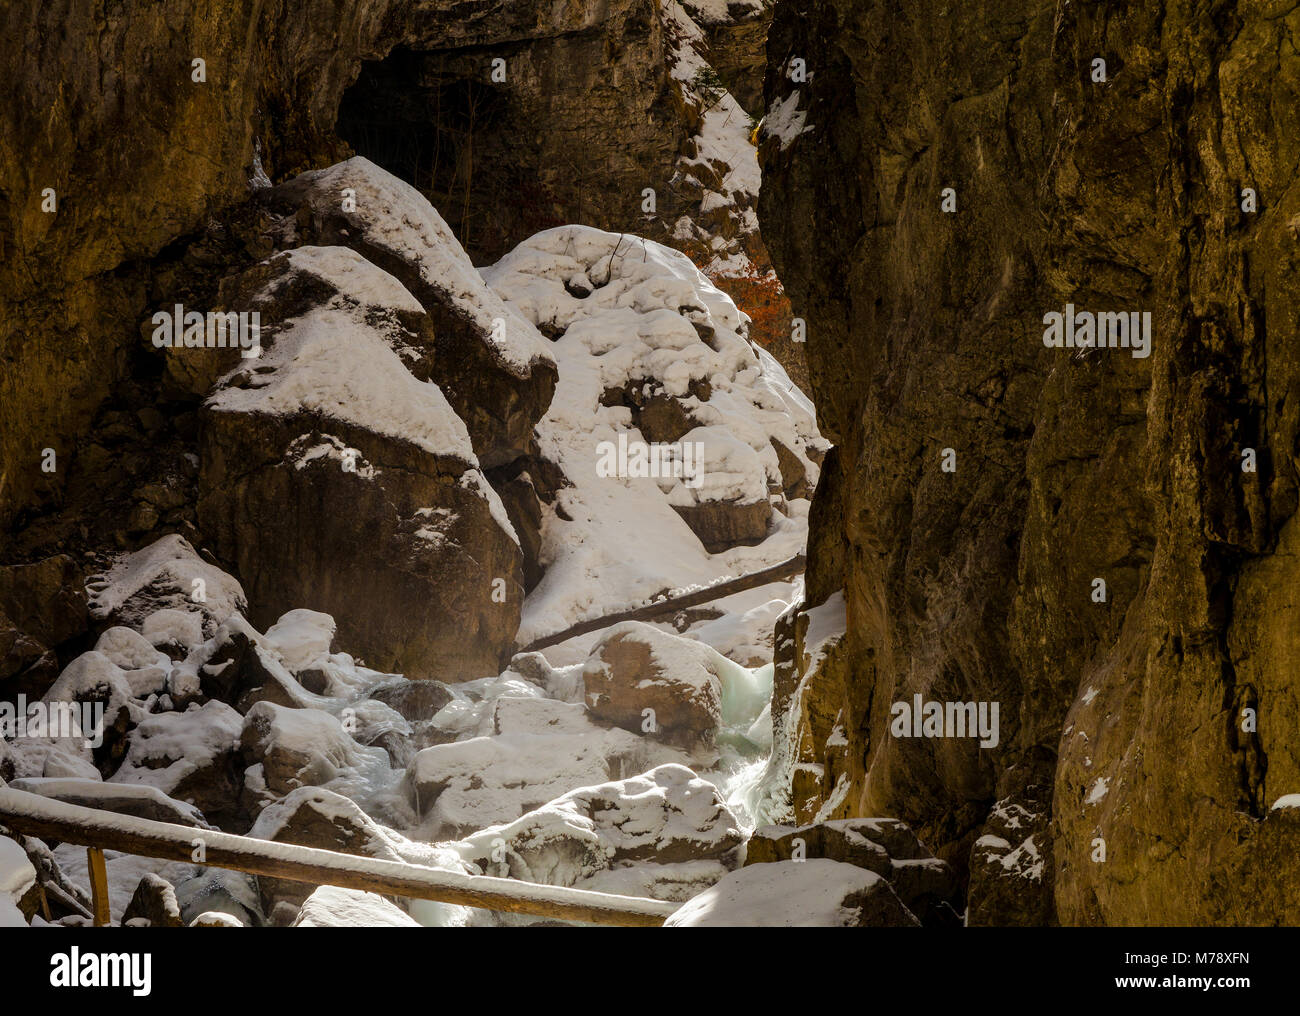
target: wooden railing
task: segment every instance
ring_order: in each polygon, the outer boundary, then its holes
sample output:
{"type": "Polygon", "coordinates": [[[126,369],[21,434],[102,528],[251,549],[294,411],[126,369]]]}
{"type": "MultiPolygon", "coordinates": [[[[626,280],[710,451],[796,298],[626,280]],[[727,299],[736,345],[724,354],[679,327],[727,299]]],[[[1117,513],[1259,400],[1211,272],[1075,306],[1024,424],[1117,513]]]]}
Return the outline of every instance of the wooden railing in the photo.
{"type": "Polygon", "coordinates": [[[719,581],[707,586],[685,592],[673,593],[646,605],[584,621],[558,632],[537,639],[516,651],[521,652],[535,652],[561,643],[575,637],[628,621],[648,621],[667,616],[687,608],[707,604],[734,594],[774,582],[789,580],[803,573],[806,566],[806,556],[801,554],[783,562],[749,574],[719,581]]]}
{"type": "Polygon", "coordinates": [[[104,849],[174,861],[193,863],[195,851],[201,845],[204,865],[318,885],[331,885],[383,894],[588,923],[627,926],[658,926],[680,906],[674,903],[483,876],[473,876],[407,863],[371,858],[139,818],[73,805],[6,787],[0,789],[0,822],[15,832],[88,847],[95,925],[110,923],[104,849]]]}

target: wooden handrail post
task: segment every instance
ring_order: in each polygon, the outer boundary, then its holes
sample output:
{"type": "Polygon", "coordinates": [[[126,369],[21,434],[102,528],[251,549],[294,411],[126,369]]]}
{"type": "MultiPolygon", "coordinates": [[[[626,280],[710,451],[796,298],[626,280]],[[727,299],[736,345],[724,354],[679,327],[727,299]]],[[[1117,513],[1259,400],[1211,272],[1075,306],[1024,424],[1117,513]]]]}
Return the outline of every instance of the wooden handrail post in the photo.
{"type": "Polygon", "coordinates": [[[111,912],[107,878],[106,859],[102,849],[92,846],[87,848],[88,864],[88,874],[91,886],[93,906],[93,925],[97,927],[109,926],[111,922],[111,912]]]}

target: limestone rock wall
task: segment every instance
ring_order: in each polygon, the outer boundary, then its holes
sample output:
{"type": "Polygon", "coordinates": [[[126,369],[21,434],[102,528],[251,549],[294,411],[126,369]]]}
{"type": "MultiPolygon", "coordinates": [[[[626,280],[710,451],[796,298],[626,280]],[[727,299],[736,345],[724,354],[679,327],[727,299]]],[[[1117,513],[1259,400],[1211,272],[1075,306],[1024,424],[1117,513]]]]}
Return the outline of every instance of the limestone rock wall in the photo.
{"type": "Polygon", "coordinates": [[[967,5],[798,0],[778,4],[769,42],[761,226],[796,312],[808,318],[810,375],[822,431],[839,445],[823,472],[810,547],[809,606],[844,590],[846,640],[830,663],[796,678],[833,713],[850,685],[864,719],[801,749],[816,765],[847,756],[852,787],[794,781],[799,814],[897,815],[970,877],[971,923],[1207,923],[1295,921],[1300,904],[1295,811],[1269,808],[1297,787],[1290,578],[1297,482],[1297,151],[1292,143],[1300,63],[1289,41],[1299,16],[1283,4],[1058,5],[1033,1],[967,5]],[[1150,311],[1152,351],[1046,349],[1043,316],[1070,303],[1092,311],[1150,311]],[[897,738],[888,729],[893,702],[923,700],[999,702],[1000,743],[982,750],[969,738],[897,738]],[[790,80],[791,58],[806,60],[808,81],[790,80]],[[1244,449],[1255,449],[1259,471],[1243,472],[1244,449]],[[1259,210],[1243,211],[1243,188],[1254,190],[1259,210]],[[953,188],[957,210],[943,211],[943,188],[953,188]],[[1106,580],[1106,601],[1094,600],[1094,578],[1106,580]]]}

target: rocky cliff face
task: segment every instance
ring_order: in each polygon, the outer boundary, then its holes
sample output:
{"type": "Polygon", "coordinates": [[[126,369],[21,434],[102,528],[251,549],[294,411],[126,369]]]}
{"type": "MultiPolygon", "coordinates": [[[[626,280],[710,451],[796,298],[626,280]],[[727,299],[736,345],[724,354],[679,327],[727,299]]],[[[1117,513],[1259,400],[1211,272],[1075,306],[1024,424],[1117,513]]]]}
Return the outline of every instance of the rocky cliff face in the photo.
{"type": "MultiPolygon", "coordinates": [[[[541,228],[575,221],[670,241],[684,216],[702,223],[678,244],[701,241],[699,256],[739,254],[768,270],[751,212],[758,185],[719,187],[735,167],[713,164],[697,138],[704,103],[722,101],[707,75],[673,73],[709,50],[709,40],[676,2],[621,0],[607,4],[464,3],[459,0],[373,0],[363,4],[197,4],[172,12],[140,7],[9,5],[0,23],[11,40],[2,71],[19,96],[8,112],[0,163],[0,281],[7,369],[0,381],[0,521],[67,506],[78,499],[75,462],[114,457],[112,469],[93,468],[100,489],[115,479],[141,485],[138,464],[114,445],[114,437],[164,437],[132,417],[152,379],[134,340],[149,308],[186,290],[203,290],[214,249],[195,254],[189,246],[221,212],[245,200],[251,182],[265,175],[276,183],[356,151],[422,189],[480,262],[498,256],[541,228]],[[44,449],[56,452],[53,471],[42,470],[44,449]],[[106,410],[126,413],[127,420],[95,420],[106,410]]],[[[767,9],[754,1],[710,12],[713,37],[734,48],[727,75],[753,94],[762,37],[730,26],[761,23],[767,9]]],[[[29,557],[57,548],[67,534],[42,531],[20,549],[29,557]]],[[[749,125],[738,117],[730,124],[744,158],[749,125]]]]}
{"type": "MultiPolygon", "coordinates": [[[[256,499],[241,484],[257,455],[222,474],[200,475],[198,451],[214,420],[199,404],[229,362],[159,357],[149,344],[150,316],[161,307],[229,311],[269,279],[265,258],[301,244],[350,246],[398,277],[418,302],[425,363],[416,374],[439,385],[469,429],[479,464],[501,495],[525,542],[539,522],[536,494],[518,476],[545,487],[545,465],[529,459],[532,426],[547,406],[555,378],[543,368],[518,378],[483,350],[482,335],[446,309],[401,256],[357,233],[331,193],[326,211],[289,189],[263,201],[268,189],[357,151],[429,197],[477,263],[499,256],[541,228],[575,221],[663,240],[682,249],[755,314],[753,336],[768,344],[788,331],[786,306],[756,228],[757,166],[749,118],[725,86],[754,101],[761,84],[767,5],[616,0],[607,4],[464,3],[459,0],[375,0],[362,4],[199,4],[165,13],[141,7],[10,5],[2,16],[10,46],[0,73],[17,87],[0,152],[0,330],[6,366],[0,377],[0,523],[7,535],[0,567],[43,562],[41,576],[68,573],[40,593],[48,606],[108,562],[104,552],[136,549],[172,532],[246,567],[259,554],[233,538],[232,497],[248,511],[256,499]],[[708,64],[716,52],[725,80],[708,64]]],[[[84,647],[85,626],[36,625],[18,593],[2,602],[0,678],[48,680],[56,647],[63,661],[84,647]]],[[[495,573],[511,586],[538,581],[537,546],[525,547],[521,580],[505,549],[495,573]]],[[[284,596],[267,588],[264,610],[277,614],[284,596]]],[[[6,571],[0,585],[26,588],[27,578],[6,571]]],[[[796,363],[802,352],[786,340],[781,352],[796,363]]]]}
{"type": "Polygon", "coordinates": [[[787,618],[777,690],[796,702],[786,740],[797,817],[893,814],[910,821],[937,853],[969,872],[970,923],[1292,923],[1300,914],[1300,886],[1285,859],[1300,842],[1295,810],[1271,806],[1298,787],[1290,549],[1297,498],[1297,156],[1292,143],[1300,65],[1290,41],[1299,15],[1282,4],[1066,6],[1035,2],[948,6],[804,0],[779,4],[770,37],[760,219],[780,274],[809,327],[810,375],[822,429],[839,446],[824,467],[811,518],[808,609],[787,618]],[[1000,703],[999,743],[983,749],[970,737],[901,737],[891,733],[892,705],[922,701],[1000,703]],[[1129,349],[1047,348],[1045,314],[1077,310],[1151,313],[1150,356],[1129,349]],[[842,592],[844,632],[813,653],[804,633],[842,592]]]}

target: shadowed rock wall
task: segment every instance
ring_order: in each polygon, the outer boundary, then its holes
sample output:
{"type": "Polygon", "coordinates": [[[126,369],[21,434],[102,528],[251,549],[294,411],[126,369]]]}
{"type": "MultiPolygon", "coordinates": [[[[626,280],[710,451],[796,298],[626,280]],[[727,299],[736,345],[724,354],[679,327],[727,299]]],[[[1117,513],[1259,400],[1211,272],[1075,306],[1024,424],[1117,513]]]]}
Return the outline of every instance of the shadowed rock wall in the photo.
{"type": "Polygon", "coordinates": [[[845,640],[811,672],[789,647],[785,685],[804,684],[792,807],[802,815],[897,815],[970,876],[970,923],[1268,923],[1300,920],[1296,811],[1268,809],[1299,786],[1291,551],[1296,538],[1298,173],[1295,128],[1300,62],[1291,43],[1300,15],[1283,4],[1054,4],[1035,2],[959,5],[798,0],[778,5],[769,43],[761,226],[796,312],[808,318],[810,373],[822,431],[840,446],[824,472],[810,545],[810,606],[842,587],[848,616],[845,640]],[[998,701],[1000,743],[981,750],[971,738],[895,738],[888,729],[893,702],[998,701]],[[1045,348],[1044,315],[1069,303],[1085,311],[1151,312],[1152,350],[1045,348]],[[808,81],[791,81],[790,59],[806,60],[808,81]],[[1258,211],[1243,212],[1243,187],[1257,194],[1258,211]],[[1244,449],[1254,449],[1258,472],[1243,471],[1244,449]],[[943,211],[943,188],[953,188],[956,211],[943,211]]]}

